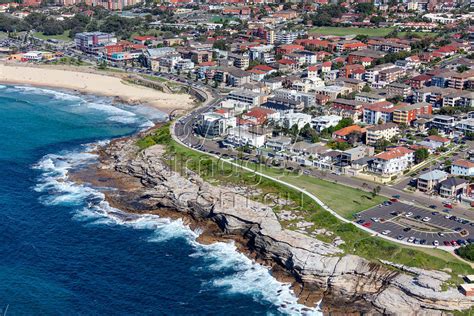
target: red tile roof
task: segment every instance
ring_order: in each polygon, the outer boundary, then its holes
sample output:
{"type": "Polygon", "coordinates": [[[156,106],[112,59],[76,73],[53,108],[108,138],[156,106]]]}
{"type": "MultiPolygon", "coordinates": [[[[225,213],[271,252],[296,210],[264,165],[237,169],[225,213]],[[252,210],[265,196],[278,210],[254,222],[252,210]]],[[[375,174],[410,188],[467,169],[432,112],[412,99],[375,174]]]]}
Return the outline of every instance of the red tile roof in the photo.
{"type": "Polygon", "coordinates": [[[426,139],[430,141],[445,143],[449,142],[450,140],[447,138],[436,135],[430,135],[432,136],[428,136],[426,139]]]}
{"type": "Polygon", "coordinates": [[[461,167],[471,169],[469,168],[474,168],[474,162],[469,161],[464,159],[459,159],[452,164],[455,166],[459,166],[461,167]]]}
{"type": "Polygon", "coordinates": [[[389,160],[397,158],[400,158],[407,155],[408,154],[413,153],[413,151],[407,148],[403,147],[396,147],[394,148],[390,148],[386,151],[379,154],[375,155],[376,158],[383,160],[389,160]]]}
{"type": "Polygon", "coordinates": [[[337,136],[342,137],[343,137],[355,132],[365,133],[365,128],[363,128],[357,125],[353,125],[346,127],[339,130],[333,133],[337,136]]]}

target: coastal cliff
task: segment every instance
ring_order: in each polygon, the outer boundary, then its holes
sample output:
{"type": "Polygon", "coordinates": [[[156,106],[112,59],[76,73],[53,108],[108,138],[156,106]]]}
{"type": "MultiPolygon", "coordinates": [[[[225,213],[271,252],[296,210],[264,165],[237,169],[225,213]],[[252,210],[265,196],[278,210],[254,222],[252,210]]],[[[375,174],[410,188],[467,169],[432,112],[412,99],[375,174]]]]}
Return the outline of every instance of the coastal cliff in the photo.
{"type": "Polygon", "coordinates": [[[373,262],[357,256],[344,254],[337,246],[282,227],[275,213],[269,206],[248,198],[243,189],[212,185],[188,169],[180,173],[171,170],[162,158],[166,155],[164,146],[155,145],[140,152],[135,138],[125,138],[113,142],[101,151],[98,173],[102,178],[109,177],[108,185],[117,186],[118,190],[106,193],[110,202],[128,211],[142,213],[151,212],[167,216],[185,218],[192,226],[202,228],[204,236],[214,236],[216,240],[234,239],[243,251],[256,260],[272,268],[275,275],[281,279],[293,280],[294,290],[304,304],[311,306],[321,298],[323,311],[328,312],[412,315],[429,315],[446,314],[452,311],[470,309],[474,304],[474,300],[463,296],[455,287],[442,291],[442,284],[450,278],[450,274],[439,271],[430,271],[397,265],[389,262],[373,262]]]}

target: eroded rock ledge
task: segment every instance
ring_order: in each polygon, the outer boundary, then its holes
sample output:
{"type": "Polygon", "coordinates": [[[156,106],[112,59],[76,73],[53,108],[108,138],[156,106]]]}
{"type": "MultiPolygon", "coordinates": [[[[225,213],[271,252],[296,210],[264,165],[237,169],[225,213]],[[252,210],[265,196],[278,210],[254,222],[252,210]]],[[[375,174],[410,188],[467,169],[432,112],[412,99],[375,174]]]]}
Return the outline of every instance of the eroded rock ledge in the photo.
{"type": "MultiPolygon", "coordinates": [[[[286,271],[295,279],[299,286],[298,295],[305,297],[322,297],[324,310],[330,312],[411,315],[432,315],[445,314],[451,311],[467,309],[474,305],[474,300],[463,296],[457,289],[441,290],[441,284],[450,278],[447,273],[439,271],[430,271],[394,265],[395,270],[387,268],[388,262],[384,265],[372,262],[354,255],[344,255],[340,249],[333,245],[325,243],[300,233],[282,228],[274,212],[267,205],[248,199],[242,194],[233,192],[228,188],[214,186],[204,181],[196,174],[188,170],[186,177],[171,171],[163,161],[164,148],[158,144],[139,153],[133,138],[116,141],[104,149],[99,168],[120,173],[138,179],[141,187],[132,198],[128,196],[129,203],[137,210],[162,209],[192,217],[196,221],[203,224],[209,221],[216,223],[222,234],[236,237],[248,250],[252,256],[261,262],[286,271]]],[[[312,303],[307,299],[306,304],[312,303]]]]}

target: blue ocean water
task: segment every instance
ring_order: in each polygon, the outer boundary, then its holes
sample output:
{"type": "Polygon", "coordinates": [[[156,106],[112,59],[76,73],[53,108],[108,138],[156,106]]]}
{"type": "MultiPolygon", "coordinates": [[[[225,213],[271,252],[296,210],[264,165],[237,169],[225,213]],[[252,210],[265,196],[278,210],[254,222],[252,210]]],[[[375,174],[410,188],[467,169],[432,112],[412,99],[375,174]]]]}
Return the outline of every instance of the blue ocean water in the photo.
{"type": "Polygon", "coordinates": [[[261,315],[304,314],[288,285],[276,281],[265,268],[253,262],[237,252],[232,244],[222,243],[204,246],[194,242],[199,232],[192,231],[180,221],[172,221],[149,215],[144,216],[128,215],[110,207],[96,189],[71,182],[68,178],[68,169],[93,162],[96,157],[86,151],[112,138],[130,134],[165,117],[163,113],[145,107],[113,106],[108,98],[75,95],[67,92],[19,86],[0,86],[0,310],[7,311],[8,315],[140,314],[161,315],[261,315]]]}

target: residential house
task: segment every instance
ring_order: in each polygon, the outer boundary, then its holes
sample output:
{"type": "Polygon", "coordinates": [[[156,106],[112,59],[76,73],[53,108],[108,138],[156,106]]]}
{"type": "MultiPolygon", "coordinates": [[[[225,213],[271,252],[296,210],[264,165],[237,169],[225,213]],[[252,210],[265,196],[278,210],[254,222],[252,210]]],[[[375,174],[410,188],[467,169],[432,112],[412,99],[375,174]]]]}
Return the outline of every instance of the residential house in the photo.
{"type": "Polygon", "coordinates": [[[430,193],[434,191],[437,192],[439,188],[440,184],[440,183],[448,178],[448,174],[446,172],[439,170],[436,169],[423,174],[418,177],[417,182],[417,189],[421,191],[422,192],[430,193]]]}
{"type": "Polygon", "coordinates": [[[474,177],[474,162],[468,160],[462,159],[460,159],[452,163],[451,170],[451,174],[461,176],[465,176],[474,177]]]}
{"type": "Polygon", "coordinates": [[[455,177],[450,177],[440,183],[439,191],[439,195],[443,198],[456,198],[463,194],[463,193],[466,189],[468,185],[467,181],[463,179],[455,177]]]}

